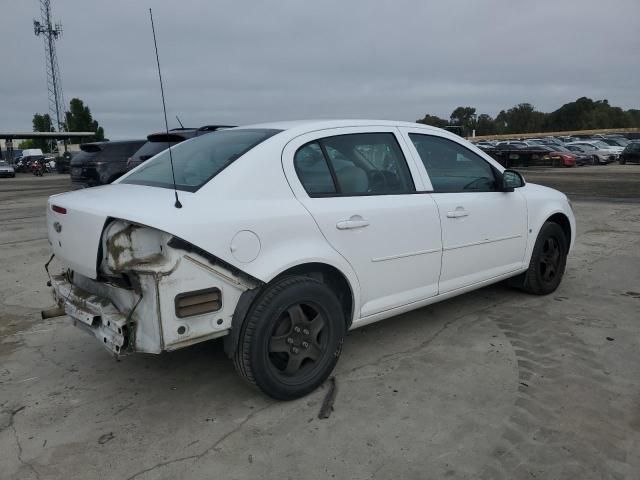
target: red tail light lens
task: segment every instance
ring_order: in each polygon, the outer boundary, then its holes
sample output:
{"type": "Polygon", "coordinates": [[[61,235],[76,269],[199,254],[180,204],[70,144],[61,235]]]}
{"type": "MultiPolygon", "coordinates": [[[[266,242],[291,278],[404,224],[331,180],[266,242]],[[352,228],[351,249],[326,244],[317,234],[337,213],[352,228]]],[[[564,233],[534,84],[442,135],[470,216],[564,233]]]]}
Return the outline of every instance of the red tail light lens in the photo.
{"type": "Polygon", "coordinates": [[[54,212],[62,214],[66,214],[67,213],[67,209],[56,205],[52,205],[52,207],[51,207],[54,212]]]}

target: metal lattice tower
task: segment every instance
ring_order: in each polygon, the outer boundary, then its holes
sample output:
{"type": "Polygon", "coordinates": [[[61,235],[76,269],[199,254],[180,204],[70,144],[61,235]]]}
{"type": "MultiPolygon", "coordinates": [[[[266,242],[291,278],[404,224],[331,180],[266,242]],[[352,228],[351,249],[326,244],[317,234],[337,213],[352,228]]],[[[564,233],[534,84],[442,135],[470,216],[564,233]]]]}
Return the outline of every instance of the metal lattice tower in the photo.
{"type": "Polygon", "coordinates": [[[51,15],[51,0],[40,0],[41,17],[41,21],[33,20],[35,36],[42,35],[44,40],[46,59],[46,67],[49,107],[49,114],[52,120],[52,124],[59,131],[64,131],[64,109],[65,105],[55,46],[55,41],[61,37],[63,32],[62,25],[60,22],[54,24],[51,15]]]}

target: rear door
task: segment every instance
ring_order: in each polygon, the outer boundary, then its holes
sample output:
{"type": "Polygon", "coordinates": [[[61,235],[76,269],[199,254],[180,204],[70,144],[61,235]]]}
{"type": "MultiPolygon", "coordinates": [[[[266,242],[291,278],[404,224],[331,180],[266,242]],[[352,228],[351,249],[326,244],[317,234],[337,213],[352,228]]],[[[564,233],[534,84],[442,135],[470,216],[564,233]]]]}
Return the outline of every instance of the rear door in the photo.
{"type": "Polygon", "coordinates": [[[433,197],[438,207],[442,229],[443,254],[442,259],[442,271],[439,283],[439,292],[444,293],[469,286],[522,268],[525,254],[527,238],[527,211],[525,198],[517,189],[512,192],[498,191],[499,172],[485,159],[454,139],[423,130],[402,127],[414,153],[424,167],[433,187],[433,197]]]}
{"type": "Polygon", "coordinates": [[[436,205],[425,189],[416,165],[399,136],[398,129],[391,127],[362,127],[324,130],[303,135],[291,141],[283,150],[283,168],[295,195],[311,214],[328,242],[352,265],[359,279],[361,291],[360,317],[365,317],[436,295],[441,257],[440,223],[436,205]]]}

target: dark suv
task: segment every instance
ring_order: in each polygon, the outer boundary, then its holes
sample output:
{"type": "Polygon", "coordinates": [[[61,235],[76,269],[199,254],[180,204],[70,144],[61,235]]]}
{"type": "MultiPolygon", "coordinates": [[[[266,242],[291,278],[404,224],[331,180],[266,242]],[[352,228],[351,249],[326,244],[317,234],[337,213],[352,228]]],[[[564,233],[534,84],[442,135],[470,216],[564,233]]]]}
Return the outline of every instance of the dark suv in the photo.
{"type": "Polygon", "coordinates": [[[81,151],[70,160],[72,186],[73,190],[107,184],[112,182],[124,174],[127,169],[127,161],[131,155],[139,149],[145,142],[144,140],[130,140],[126,141],[111,141],[88,143],[80,145],[81,151]]]}
{"type": "Polygon", "coordinates": [[[169,130],[169,133],[165,132],[161,132],[152,134],[147,137],[147,142],[137,151],[132,155],[127,164],[127,170],[133,169],[145,161],[171,146],[173,146],[185,140],[208,133],[222,129],[233,128],[232,126],[220,125],[208,125],[198,128],[178,128],[169,130]]]}
{"type": "Polygon", "coordinates": [[[619,164],[634,163],[640,163],[640,141],[631,141],[625,148],[621,154],[619,158],[619,164]]]}

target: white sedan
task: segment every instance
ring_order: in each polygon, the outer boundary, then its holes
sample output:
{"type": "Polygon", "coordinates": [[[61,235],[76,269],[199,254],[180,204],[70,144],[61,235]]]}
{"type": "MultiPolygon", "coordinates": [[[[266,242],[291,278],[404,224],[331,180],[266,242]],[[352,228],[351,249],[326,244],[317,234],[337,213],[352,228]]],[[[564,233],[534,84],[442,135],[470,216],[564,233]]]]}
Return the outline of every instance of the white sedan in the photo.
{"type": "Polygon", "coordinates": [[[133,352],[162,353],[221,336],[238,372],[273,398],[288,399],[305,395],[323,382],[336,365],[346,331],[507,279],[526,292],[545,295],[558,288],[575,235],[575,220],[568,198],[558,191],[525,182],[518,172],[507,170],[470,143],[446,131],[414,123],[346,120],[271,123],[219,131],[189,140],[155,156],[110,185],[51,196],[48,203],[48,235],[52,250],[65,266],[63,273],[50,275],[57,307],[42,316],[68,315],[115,355],[133,352]]]}
{"type": "Polygon", "coordinates": [[[613,162],[617,160],[624,149],[623,147],[617,147],[609,145],[599,140],[593,140],[589,141],[577,141],[566,144],[567,148],[572,149],[571,147],[578,147],[585,153],[592,155],[595,164],[605,164],[613,162]]]}

